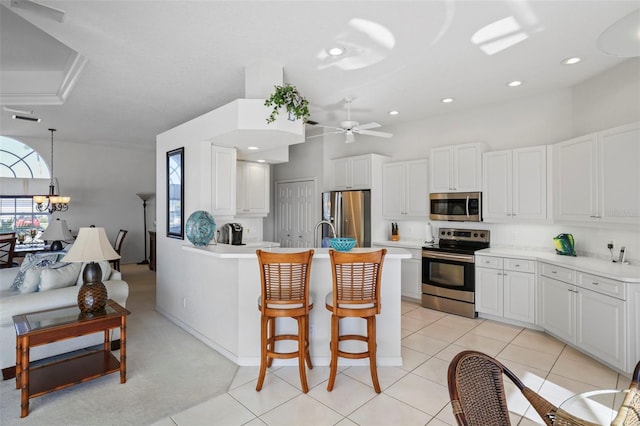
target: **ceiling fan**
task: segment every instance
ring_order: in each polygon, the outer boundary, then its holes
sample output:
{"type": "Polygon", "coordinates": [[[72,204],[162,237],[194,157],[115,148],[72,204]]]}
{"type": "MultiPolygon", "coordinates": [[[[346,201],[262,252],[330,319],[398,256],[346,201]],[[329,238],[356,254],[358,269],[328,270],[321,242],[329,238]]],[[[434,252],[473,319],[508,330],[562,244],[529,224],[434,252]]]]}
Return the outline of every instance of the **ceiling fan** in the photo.
{"type": "Polygon", "coordinates": [[[41,3],[37,1],[29,0],[11,0],[10,5],[12,7],[31,11],[44,17],[60,22],[64,22],[65,11],[52,6],[41,3]]]}
{"type": "Polygon", "coordinates": [[[375,131],[369,130],[371,129],[381,127],[381,125],[375,122],[366,123],[361,125],[357,122],[351,120],[350,111],[350,105],[353,99],[348,96],[345,100],[347,111],[347,120],[340,123],[340,127],[322,125],[320,124],[315,124],[315,126],[334,130],[334,131],[316,135],[309,136],[308,138],[318,137],[330,134],[345,134],[345,143],[351,143],[355,141],[355,135],[359,134],[371,136],[389,138],[393,136],[393,134],[385,132],[375,131]]]}

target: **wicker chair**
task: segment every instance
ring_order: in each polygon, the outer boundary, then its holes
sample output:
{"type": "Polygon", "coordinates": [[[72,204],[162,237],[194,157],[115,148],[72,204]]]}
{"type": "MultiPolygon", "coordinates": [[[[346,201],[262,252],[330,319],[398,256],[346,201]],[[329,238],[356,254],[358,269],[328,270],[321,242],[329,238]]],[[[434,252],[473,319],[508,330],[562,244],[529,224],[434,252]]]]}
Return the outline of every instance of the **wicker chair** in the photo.
{"type": "Polygon", "coordinates": [[[464,426],[510,425],[509,412],[506,401],[503,379],[503,374],[507,376],[520,390],[547,425],[552,426],[557,408],[528,387],[506,367],[492,357],[477,351],[463,351],[456,355],[450,363],[448,371],[448,386],[453,412],[459,425],[464,426]]]}
{"type": "Polygon", "coordinates": [[[309,313],[313,306],[313,301],[309,294],[309,283],[311,263],[314,252],[313,250],[291,253],[274,253],[256,250],[261,276],[261,294],[258,300],[258,308],[261,313],[261,359],[259,376],[255,391],[260,391],[263,385],[267,368],[271,366],[274,358],[283,359],[298,358],[299,371],[301,386],[304,393],[308,393],[308,386],[306,378],[305,361],[309,368],[313,368],[309,351],[309,313]],[[276,334],[276,318],[288,318],[297,320],[298,334],[276,334]],[[297,341],[297,350],[293,352],[276,352],[276,341],[291,340],[297,341]]]}
{"type": "Polygon", "coordinates": [[[0,268],[10,268],[15,266],[13,260],[16,241],[15,233],[8,233],[4,234],[0,234],[0,268]]]}
{"type": "Polygon", "coordinates": [[[384,249],[373,252],[355,253],[347,253],[330,250],[333,280],[333,291],[327,294],[325,301],[327,309],[332,312],[331,321],[331,339],[330,346],[331,350],[330,373],[327,390],[332,391],[337,373],[338,357],[353,359],[369,358],[371,376],[375,392],[381,392],[377,374],[376,355],[377,346],[376,341],[376,315],[381,312],[380,293],[380,285],[383,261],[387,251],[384,249]],[[367,323],[367,336],[350,334],[340,335],[339,322],[341,318],[364,318],[367,323]],[[367,351],[356,353],[339,350],[339,342],[347,340],[367,342],[367,351]]]}
{"type": "Polygon", "coordinates": [[[636,366],[633,374],[631,383],[629,387],[629,391],[626,395],[616,417],[611,424],[613,426],[640,426],[640,360],[636,366]]]}

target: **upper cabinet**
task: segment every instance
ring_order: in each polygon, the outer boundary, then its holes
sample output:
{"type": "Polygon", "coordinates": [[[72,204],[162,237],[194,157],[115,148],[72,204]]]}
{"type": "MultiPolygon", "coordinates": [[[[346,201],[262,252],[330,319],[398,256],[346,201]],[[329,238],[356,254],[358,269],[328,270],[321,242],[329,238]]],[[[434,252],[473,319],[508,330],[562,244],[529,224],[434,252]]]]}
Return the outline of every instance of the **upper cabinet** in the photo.
{"type": "Polygon", "coordinates": [[[265,216],[269,213],[270,187],[270,165],[263,163],[257,163],[251,162],[237,161],[237,180],[236,199],[237,215],[242,216],[265,216]]]}
{"type": "Polygon", "coordinates": [[[431,149],[430,154],[430,174],[431,192],[473,192],[482,190],[482,175],[481,171],[482,161],[482,153],[485,149],[484,144],[478,143],[466,144],[442,147],[431,149]]]}
{"type": "Polygon", "coordinates": [[[410,161],[387,163],[383,165],[382,179],[383,203],[383,217],[390,219],[414,218],[425,219],[428,215],[428,200],[429,196],[428,177],[428,159],[410,161]]]}
{"type": "Polygon", "coordinates": [[[357,156],[342,158],[332,160],[331,167],[333,180],[332,185],[332,189],[337,190],[348,190],[371,189],[373,184],[372,179],[372,171],[378,163],[382,163],[384,157],[376,154],[366,154],[357,156]]]}
{"type": "Polygon", "coordinates": [[[515,220],[538,221],[547,220],[547,146],[542,146],[531,147],[511,150],[487,152],[483,153],[483,206],[483,220],[488,221],[511,221],[515,220]]]}
{"type": "Polygon", "coordinates": [[[211,212],[214,217],[221,216],[234,216],[236,212],[236,150],[232,148],[223,147],[212,145],[211,150],[211,212]]]}
{"type": "Polygon", "coordinates": [[[555,220],[561,222],[578,222],[640,224],[640,142],[640,122],[619,127],[558,143],[554,146],[555,220]]]}

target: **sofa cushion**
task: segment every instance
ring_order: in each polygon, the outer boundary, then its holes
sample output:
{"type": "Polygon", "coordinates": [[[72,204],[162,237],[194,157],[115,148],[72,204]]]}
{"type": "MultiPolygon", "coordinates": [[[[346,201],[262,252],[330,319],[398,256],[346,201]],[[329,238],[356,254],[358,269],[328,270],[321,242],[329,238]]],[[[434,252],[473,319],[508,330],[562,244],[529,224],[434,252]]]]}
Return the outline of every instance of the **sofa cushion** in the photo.
{"type": "Polygon", "coordinates": [[[44,291],[71,286],[75,285],[81,268],[81,263],[57,263],[47,268],[43,268],[40,275],[39,291],[44,291]]]}
{"type": "Polygon", "coordinates": [[[38,289],[40,282],[40,276],[42,269],[46,268],[46,266],[35,266],[30,268],[25,271],[22,283],[18,290],[21,293],[30,293],[38,291],[38,289]]]}
{"type": "Polygon", "coordinates": [[[28,253],[25,257],[16,276],[15,276],[11,290],[20,290],[25,279],[25,275],[27,271],[33,268],[46,266],[55,263],[58,259],[60,253],[28,253]]]}

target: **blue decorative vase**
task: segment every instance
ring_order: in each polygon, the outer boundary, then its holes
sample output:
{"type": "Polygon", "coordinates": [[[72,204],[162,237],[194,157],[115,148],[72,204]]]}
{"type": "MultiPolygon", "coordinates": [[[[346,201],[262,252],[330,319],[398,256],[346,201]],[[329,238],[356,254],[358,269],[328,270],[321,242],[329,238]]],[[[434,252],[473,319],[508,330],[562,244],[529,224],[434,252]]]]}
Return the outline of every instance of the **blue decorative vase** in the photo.
{"type": "Polygon", "coordinates": [[[192,213],[189,217],[186,223],[186,235],[189,241],[196,246],[207,246],[214,236],[216,229],[216,225],[213,216],[206,211],[199,210],[192,213]]]}

